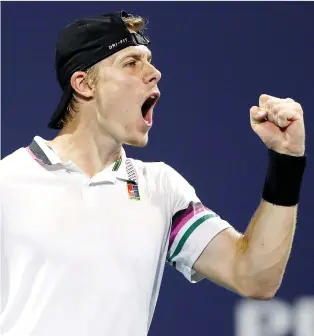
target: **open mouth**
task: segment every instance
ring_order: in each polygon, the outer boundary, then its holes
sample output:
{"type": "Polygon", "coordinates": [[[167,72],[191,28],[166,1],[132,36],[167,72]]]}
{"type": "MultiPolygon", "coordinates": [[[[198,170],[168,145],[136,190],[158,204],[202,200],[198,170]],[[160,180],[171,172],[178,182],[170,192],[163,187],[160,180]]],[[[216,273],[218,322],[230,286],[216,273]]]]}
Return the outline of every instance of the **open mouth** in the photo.
{"type": "Polygon", "coordinates": [[[159,97],[159,93],[155,93],[153,94],[152,94],[147,98],[143,104],[141,109],[142,113],[142,115],[147,124],[151,125],[152,123],[152,112],[155,105],[156,104],[159,97]]]}

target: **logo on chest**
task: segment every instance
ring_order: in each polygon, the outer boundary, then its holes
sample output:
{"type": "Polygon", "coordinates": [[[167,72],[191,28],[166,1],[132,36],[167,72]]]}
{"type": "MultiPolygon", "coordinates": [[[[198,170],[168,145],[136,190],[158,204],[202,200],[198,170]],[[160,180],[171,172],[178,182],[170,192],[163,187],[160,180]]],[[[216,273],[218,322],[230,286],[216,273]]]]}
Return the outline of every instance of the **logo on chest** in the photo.
{"type": "Polygon", "coordinates": [[[131,183],[127,183],[127,187],[129,198],[132,199],[136,200],[140,200],[140,193],[139,195],[138,185],[136,184],[131,183]]]}

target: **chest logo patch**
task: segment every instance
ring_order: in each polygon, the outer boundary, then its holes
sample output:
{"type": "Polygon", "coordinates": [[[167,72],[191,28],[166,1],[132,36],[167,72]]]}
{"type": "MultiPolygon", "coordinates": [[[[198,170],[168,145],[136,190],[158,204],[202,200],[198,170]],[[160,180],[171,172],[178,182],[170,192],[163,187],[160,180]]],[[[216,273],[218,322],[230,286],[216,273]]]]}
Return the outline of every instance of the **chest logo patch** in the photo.
{"type": "Polygon", "coordinates": [[[140,196],[138,188],[138,185],[137,184],[127,183],[127,187],[128,193],[130,199],[139,200],[140,200],[140,196]]]}

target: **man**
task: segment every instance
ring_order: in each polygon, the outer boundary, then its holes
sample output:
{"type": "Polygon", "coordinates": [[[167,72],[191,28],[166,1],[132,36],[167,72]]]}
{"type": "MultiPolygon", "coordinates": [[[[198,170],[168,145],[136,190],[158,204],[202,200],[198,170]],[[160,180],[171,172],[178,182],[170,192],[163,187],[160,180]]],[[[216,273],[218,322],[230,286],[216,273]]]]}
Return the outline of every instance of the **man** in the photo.
{"type": "Polygon", "coordinates": [[[153,111],[160,94],[157,86],[162,74],[151,64],[152,55],[148,48],[149,40],[143,33],[144,23],[140,17],[134,17],[124,12],[120,12],[77,21],[65,28],[57,44],[56,61],[57,78],[64,92],[61,101],[48,126],[61,132],[51,142],[36,136],[29,147],[19,149],[1,161],[2,259],[3,268],[1,330],[4,336],[55,336],[74,335],[147,336],[157,299],[165,262],[169,263],[192,283],[207,278],[248,298],[271,299],[280,286],[291,249],[295,228],[301,183],[306,161],[303,113],[301,106],[292,100],[261,95],[259,105],[251,108],[250,114],[251,126],[269,149],[269,164],[261,202],[245,233],[241,234],[214,212],[203,205],[190,184],[176,171],[164,163],[146,163],[126,157],[123,145],[146,146],[153,121],[153,111]]]}

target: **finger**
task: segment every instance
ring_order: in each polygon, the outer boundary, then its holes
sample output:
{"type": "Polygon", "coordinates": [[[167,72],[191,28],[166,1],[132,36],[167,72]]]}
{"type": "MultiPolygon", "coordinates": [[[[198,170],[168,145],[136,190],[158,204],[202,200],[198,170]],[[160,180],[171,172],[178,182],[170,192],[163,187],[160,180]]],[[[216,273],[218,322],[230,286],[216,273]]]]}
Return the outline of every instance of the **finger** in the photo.
{"type": "Polygon", "coordinates": [[[284,101],[285,100],[275,101],[271,102],[271,98],[267,103],[266,102],[268,114],[272,114],[276,120],[276,116],[280,111],[284,110],[293,109],[293,106],[291,105],[292,104],[284,101]]]}
{"type": "Polygon", "coordinates": [[[263,95],[260,95],[259,100],[259,107],[262,108],[266,109],[266,104],[267,102],[270,98],[270,96],[265,94],[261,94],[263,95]]]}
{"type": "Polygon", "coordinates": [[[286,98],[285,101],[286,102],[291,103],[295,103],[295,101],[294,100],[290,98],[286,98]]]}
{"type": "Polygon", "coordinates": [[[265,110],[268,110],[270,106],[276,102],[280,101],[280,99],[276,97],[271,96],[266,94],[262,94],[259,98],[259,107],[265,110]]]}
{"type": "Polygon", "coordinates": [[[259,105],[262,109],[269,110],[273,108],[273,106],[278,104],[285,103],[295,103],[295,101],[294,100],[290,98],[286,98],[284,99],[280,98],[265,94],[262,94],[259,98],[259,105]]]}
{"type": "Polygon", "coordinates": [[[286,114],[291,115],[290,119],[302,115],[302,110],[301,105],[295,102],[286,102],[284,99],[283,102],[279,103],[275,103],[268,112],[268,116],[269,120],[273,119],[276,121],[278,118],[278,114],[281,113],[282,115],[286,114]]]}
{"type": "Polygon", "coordinates": [[[270,113],[275,115],[276,113],[280,111],[282,104],[283,106],[283,101],[281,100],[276,100],[272,98],[270,98],[266,103],[266,107],[265,109],[270,113]]]}
{"type": "Polygon", "coordinates": [[[278,113],[277,118],[277,125],[282,128],[284,128],[290,125],[294,119],[295,120],[297,117],[297,112],[294,110],[290,110],[282,110],[278,113]]]}
{"type": "Polygon", "coordinates": [[[257,106],[252,106],[250,110],[250,117],[253,123],[259,123],[265,121],[267,117],[267,111],[266,111],[262,109],[257,106]]]}
{"type": "Polygon", "coordinates": [[[290,102],[291,109],[292,108],[296,111],[297,111],[298,114],[303,115],[303,109],[300,103],[296,102],[293,100],[289,98],[290,99],[287,99],[285,100],[290,102]]]}

